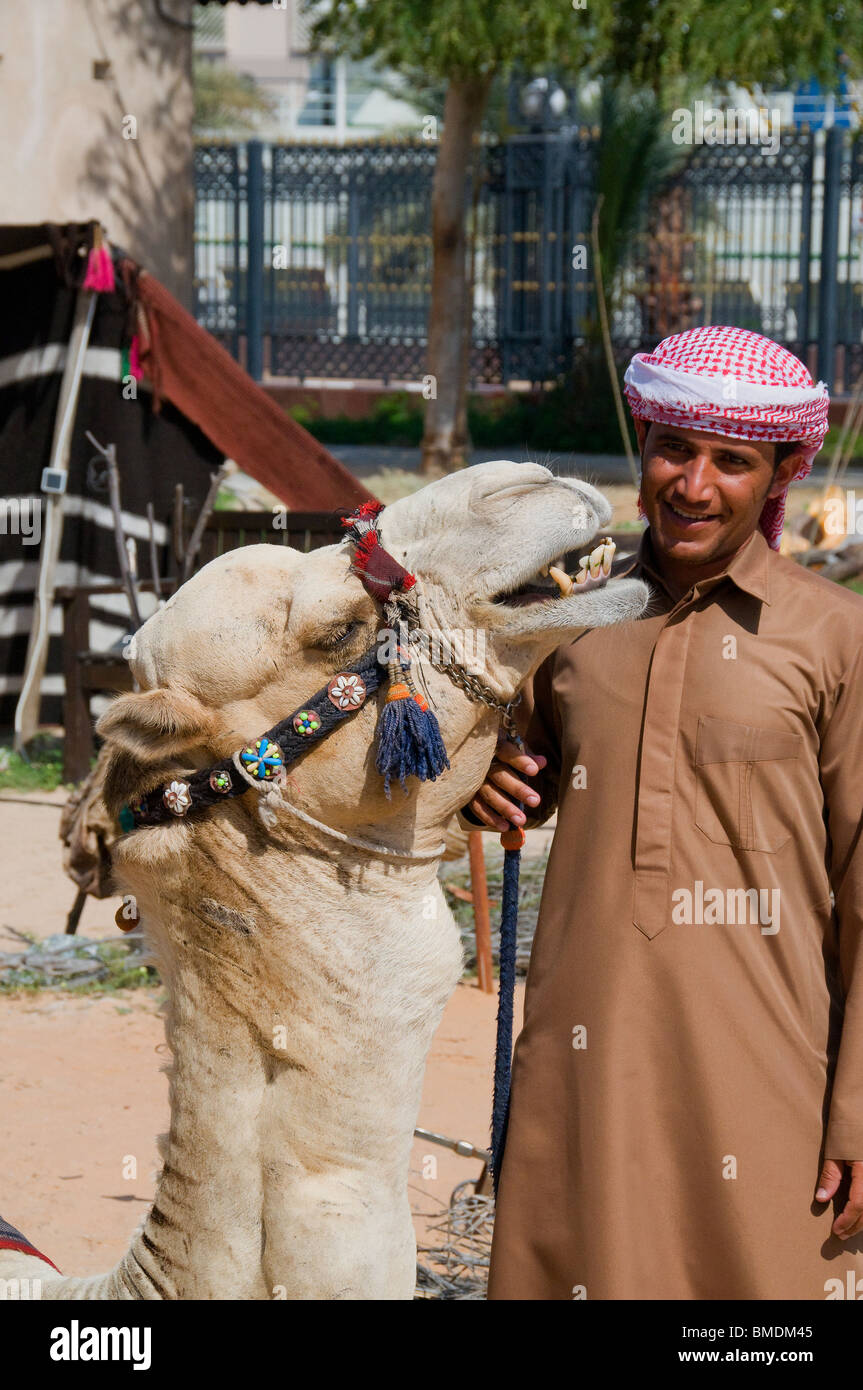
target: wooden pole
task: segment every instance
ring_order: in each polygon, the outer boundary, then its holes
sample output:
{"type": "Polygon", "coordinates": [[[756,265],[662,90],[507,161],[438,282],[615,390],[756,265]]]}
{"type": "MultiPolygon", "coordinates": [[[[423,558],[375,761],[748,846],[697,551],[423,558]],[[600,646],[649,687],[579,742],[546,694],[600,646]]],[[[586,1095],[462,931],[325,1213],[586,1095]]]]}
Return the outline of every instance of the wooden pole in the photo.
{"type": "Polygon", "coordinates": [[[183,562],[182,581],[184,584],[191,576],[192,568],[200,548],[206,523],[213,510],[221,484],[231,471],[231,461],[226,459],[216,473],[210,475],[210,485],[202,507],[186,548],[183,562]]]}
{"type": "Polygon", "coordinates": [[[119,470],[116,457],[116,449],[113,443],[107,446],[101,446],[89,430],[84,432],[87,438],[106,461],[109,497],[114,523],[115,538],[120,576],[129,602],[133,631],[137,631],[142,625],[138,600],[137,584],[130,565],[123,527],[120,489],[119,470]]]}
{"type": "Polygon", "coordinates": [[[475,924],[477,967],[477,987],[485,993],[494,993],[494,987],[491,942],[491,930],[484,854],[481,830],[469,831],[468,837],[472,895],[475,924]]]}

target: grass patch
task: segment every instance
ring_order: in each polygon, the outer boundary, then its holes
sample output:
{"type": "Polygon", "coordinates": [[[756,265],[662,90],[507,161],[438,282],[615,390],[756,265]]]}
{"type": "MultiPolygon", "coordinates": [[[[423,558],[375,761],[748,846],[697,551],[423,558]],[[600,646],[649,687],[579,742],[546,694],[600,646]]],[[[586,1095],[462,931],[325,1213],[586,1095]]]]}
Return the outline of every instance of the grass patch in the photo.
{"type": "Polygon", "coordinates": [[[26,941],[18,952],[0,954],[0,996],[12,997],[29,996],[45,989],[76,995],[103,995],[160,984],[160,978],[154,967],[142,962],[138,941],[123,939],[96,942],[85,938],[55,936],[39,939],[31,933],[25,933],[26,941]]]}
{"type": "Polygon", "coordinates": [[[417,491],[427,483],[428,479],[419,473],[397,468],[382,468],[381,470],[362,479],[363,484],[384,504],[389,505],[417,491]]]}
{"type": "Polygon", "coordinates": [[[53,791],[64,784],[62,776],[63,750],[63,738],[53,734],[39,733],[29,743],[26,759],[13,750],[11,737],[0,741],[0,789],[23,791],[53,791]]]}

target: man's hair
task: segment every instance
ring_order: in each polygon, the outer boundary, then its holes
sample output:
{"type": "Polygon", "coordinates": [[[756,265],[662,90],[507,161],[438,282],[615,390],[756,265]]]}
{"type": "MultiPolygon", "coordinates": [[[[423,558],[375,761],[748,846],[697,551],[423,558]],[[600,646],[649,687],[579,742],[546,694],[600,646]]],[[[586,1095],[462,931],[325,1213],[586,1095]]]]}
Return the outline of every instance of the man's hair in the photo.
{"type": "Polygon", "coordinates": [[[793,454],[802,450],[805,446],[799,441],[795,442],[779,442],[775,444],[774,461],[774,470],[788,457],[793,454]]]}

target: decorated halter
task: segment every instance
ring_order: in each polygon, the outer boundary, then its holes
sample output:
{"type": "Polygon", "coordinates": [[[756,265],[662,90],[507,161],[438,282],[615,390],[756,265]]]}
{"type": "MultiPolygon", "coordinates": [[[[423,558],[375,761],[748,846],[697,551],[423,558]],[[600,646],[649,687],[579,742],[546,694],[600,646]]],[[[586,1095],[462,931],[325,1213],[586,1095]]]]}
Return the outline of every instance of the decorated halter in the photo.
{"type": "Polygon", "coordinates": [[[418,625],[415,589],[416,579],[382,547],[377,527],[382,503],[369,501],[342,522],[354,554],[351,566],[372,598],[381,604],[394,638],[392,659],[382,660],[375,645],[354,664],[343,669],[286,718],[258,738],[226,758],[186,778],[173,778],[120,810],[119,823],[124,833],[210,808],[224,800],[245,794],[251,787],[285,783],[287,767],[359,710],[388,676],[389,686],[377,728],[376,766],[384,778],[384,789],[389,798],[391,778],[396,777],[407,794],[407,776],[433,781],[450,764],[436,717],[413,681],[407,634],[418,625]]]}

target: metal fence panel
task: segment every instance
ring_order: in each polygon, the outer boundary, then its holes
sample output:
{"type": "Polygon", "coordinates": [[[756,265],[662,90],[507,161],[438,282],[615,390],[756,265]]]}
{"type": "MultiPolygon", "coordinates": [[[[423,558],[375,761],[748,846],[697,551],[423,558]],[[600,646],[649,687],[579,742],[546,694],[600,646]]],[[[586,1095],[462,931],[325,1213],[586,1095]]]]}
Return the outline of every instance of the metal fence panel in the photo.
{"type": "MultiPolygon", "coordinates": [[[[198,318],[248,365],[280,377],[418,381],[426,369],[427,324],[431,281],[431,193],[437,147],[434,141],[370,140],[347,145],[198,146],[196,157],[196,297],[198,318]]],[[[621,360],[635,350],[648,350],[664,335],[701,323],[729,322],[770,335],[847,388],[863,369],[863,220],[863,152],[848,133],[784,131],[776,154],[753,144],[697,145],[681,168],[646,204],[609,298],[614,349],[621,360]],[[826,217],[828,230],[825,291],[821,247],[826,217]]],[[[547,382],[563,373],[596,332],[597,317],[589,241],[596,142],[591,131],[569,129],[484,142],[475,207],[472,383],[547,382]]]]}

